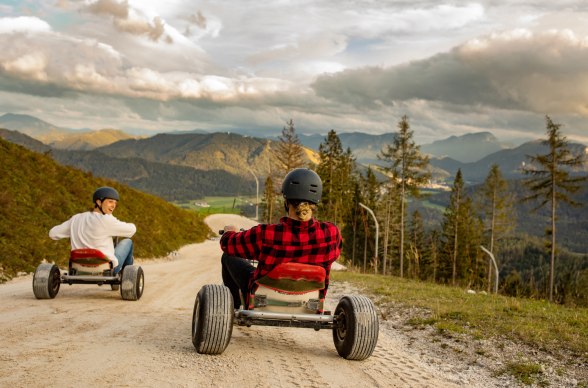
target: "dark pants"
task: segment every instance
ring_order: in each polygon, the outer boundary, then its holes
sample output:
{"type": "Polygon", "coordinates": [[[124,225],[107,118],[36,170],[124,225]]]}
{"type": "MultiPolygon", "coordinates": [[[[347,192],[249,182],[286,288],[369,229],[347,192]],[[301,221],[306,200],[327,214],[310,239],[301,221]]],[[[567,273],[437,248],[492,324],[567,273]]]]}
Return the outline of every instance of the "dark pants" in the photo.
{"type": "Polygon", "coordinates": [[[239,309],[241,305],[241,301],[239,293],[240,289],[244,299],[245,299],[248,292],[249,281],[255,269],[252,264],[248,260],[223,253],[221,260],[222,270],[222,277],[224,285],[229,288],[233,298],[235,309],[239,309]]]}

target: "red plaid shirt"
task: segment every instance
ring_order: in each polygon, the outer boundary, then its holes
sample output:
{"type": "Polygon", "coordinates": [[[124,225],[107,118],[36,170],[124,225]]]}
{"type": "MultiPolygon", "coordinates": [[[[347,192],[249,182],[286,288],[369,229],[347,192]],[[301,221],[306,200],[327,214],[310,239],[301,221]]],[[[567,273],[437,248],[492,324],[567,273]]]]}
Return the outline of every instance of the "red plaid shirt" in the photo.
{"type": "Polygon", "coordinates": [[[290,262],[313,264],[323,266],[326,270],[325,291],[329,283],[329,274],[332,263],[339,257],[342,245],[342,239],[338,227],[328,222],[321,222],[315,219],[307,221],[298,221],[288,217],[282,217],[279,224],[260,224],[246,231],[240,232],[225,232],[222,236],[220,241],[221,249],[229,255],[259,261],[251,282],[266,275],[278,264],[290,262]]]}

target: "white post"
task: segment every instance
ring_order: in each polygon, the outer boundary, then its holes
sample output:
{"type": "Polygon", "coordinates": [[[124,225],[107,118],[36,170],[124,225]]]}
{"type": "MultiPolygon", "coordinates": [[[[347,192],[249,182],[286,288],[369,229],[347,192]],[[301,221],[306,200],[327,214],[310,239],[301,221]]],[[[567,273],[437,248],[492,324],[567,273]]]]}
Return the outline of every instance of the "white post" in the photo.
{"type": "Polygon", "coordinates": [[[362,203],[359,203],[359,205],[368,211],[374,220],[376,228],[375,241],[375,265],[376,263],[375,273],[377,273],[378,255],[378,244],[379,226],[377,220],[373,211],[362,203]]]}
{"type": "Polygon", "coordinates": [[[498,291],[499,275],[499,271],[493,254],[483,246],[480,246],[481,249],[488,254],[491,259],[492,263],[494,264],[495,270],[495,283],[494,292],[496,295],[498,291]]]}

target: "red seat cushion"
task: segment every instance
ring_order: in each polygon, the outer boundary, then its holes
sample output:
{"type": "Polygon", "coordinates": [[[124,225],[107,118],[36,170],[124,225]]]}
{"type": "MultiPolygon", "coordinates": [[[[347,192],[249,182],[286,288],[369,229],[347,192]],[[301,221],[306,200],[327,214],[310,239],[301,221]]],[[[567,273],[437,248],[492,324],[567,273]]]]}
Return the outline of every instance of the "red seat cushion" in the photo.
{"type": "Polygon", "coordinates": [[[314,265],[290,262],[281,264],[273,269],[266,275],[256,280],[256,283],[279,292],[290,294],[301,294],[313,291],[321,290],[325,288],[326,271],[324,267],[314,265]]]}
{"type": "Polygon", "coordinates": [[[266,276],[272,279],[279,280],[285,279],[298,281],[301,280],[312,282],[324,282],[326,276],[326,272],[325,268],[320,266],[300,263],[289,262],[278,265],[266,275],[266,276]]]}
{"type": "Polygon", "coordinates": [[[87,248],[81,249],[75,249],[70,252],[70,261],[86,266],[97,266],[105,263],[109,263],[110,259],[106,256],[100,250],[87,248]]]}

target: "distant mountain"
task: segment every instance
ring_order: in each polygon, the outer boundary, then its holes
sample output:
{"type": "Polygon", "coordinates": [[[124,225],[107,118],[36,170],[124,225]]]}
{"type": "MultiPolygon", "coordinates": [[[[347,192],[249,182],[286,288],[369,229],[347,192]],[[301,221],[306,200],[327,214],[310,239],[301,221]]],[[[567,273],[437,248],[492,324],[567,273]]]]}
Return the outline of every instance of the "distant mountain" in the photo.
{"type": "MultiPolygon", "coordinates": [[[[394,134],[390,133],[379,135],[374,135],[358,132],[352,132],[337,134],[345,151],[349,147],[356,158],[357,162],[364,164],[381,164],[377,156],[381,151],[382,146],[386,144],[391,144],[394,138],[394,134]]],[[[298,136],[302,144],[307,147],[318,151],[320,144],[325,141],[326,135],[320,135],[300,135],[298,136]]]]}
{"type": "MultiPolygon", "coordinates": [[[[538,155],[547,153],[548,149],[540,140],[525,143],[515,148],[502,150],[490,154],[475,162],[469,163],[463,163],[450,158],[431,158],[430,164],[449,173],[451,177],[454,177],[458,169],[461,169],[464,179],[472,183],[478,183],[484,181],[492,165],[497,164],[505,178],[514,179],[522,178],[521,169],[529,163],[528,156],[538,155]]],[[[570,143],[570,148],[573,154],[578,155],[587,154],[588,147],[582,144],[576,143],[570,143]]],[[[588,172],[588,164],[585,164],[583,169],[576,172],[588,172]]]]}
{"type": "Polygon", "coordinates": [[[57,139],[61,139],[74,131],[72,130],[58,127],[32,116],[26,115],[7,113],[0,117],[0,127],[21,132],[38,140],[46,144],[57,139]]]}
{"type": "Polygon", "coordinates": [[[207,196],[230,196],[255,192],[255,183],[251,175],[246,178],[220,170],[205,171],[189,167],[148,161],[140,158],[117,158],[94,150],[82,151],[60,150],[54,149],[20,132],[0,129],[0,137],[33,151],[47,154],[61,164],[90,172],[96,176],[112,179],[145,192],[156,195],[169,201],[198,199],[207,196]]]}
{"type": "Polygon", "coordinates": [[[111,144],[121,140],[136,138],[122,131],[114,129],[103,129],[99,130],[80,133],[74,133],[67,135],[60,140],[53,141],[49,145],[57,149],[80,150],[89,150],[111,144]]]}
{"type": "Polygon", "coordinates": [[[492,134],[488,132],[477,132],[458,136],[454,136],[441,140],[435,141],[430,144],[421,145],[421,151],[434,157],[441,158],[447,157],[464,163],[475,162],[486,156],[496,152],[510,147],[502,143],[492,134]]]}
{"type": "Polygon", "coordinates": [[[22,133],[40,141],[54,148],[62,149],[81,150],[88,150],[110,144],[114,142],[134,137],[122,131],[114,129],[90,130],[77,130],[59,127],[32,116],[8,113],[0,117],[0,128],[4,128],[22,133]]]}
{"type": "Polygon", "coordinates": [[[20,132],[6,129],[0,128],[0,136],[9,142],[23,146],[28,149],[36,152],[43,153],[50,151],[51,147],[31,137],[20,132]]]}
{"type": "MultiPolygon", "coordinates": [[[[96,149],[108,155],[125,158],[140,158],[155,162],[166,163],[174,165],[187,166],[202,170],[222,170],[248,179],[252,179],[251,169],[261,182],[274,168],[272,147],[275,147],[275,142],[268,139],[262,139],[230,133],[217,133],[205,134],[191,133],[189,134],[160,134],[144,139],[124,140],[96,149]]],[[[305,155],[307,163],[316,160],[314,153],[308,149],[305,155]]]]}
{"type": "Polygon", "coordinates": [[[55,160],[64,165],[75,167],[92,173],[93,175],[112,179],[135,188],[158,196],[169,201],[198,199],[207,196],[231,196],[255,193],[256,187],[252,176],[246,178],[221,170],[203,170],[190,167],[171,164],[154,162],[135,157],[129,158],[117,158],[94,150],[84,151],[55,150],[51,153],[55,160]]]}
{"type": "MultiPolygon", "coordinates": [[[[421,145],[421,152],[435,158],[443,158],[448,157],[463,163],[472,162],[479,160],[485,156],[503,149],[509,148],[509,145],[502,143],[492,134],[488,132],[479,132],[456,136],[452,136],[448,138],[436,141],[430,144],[421,145]]],[[[351,148],[358,162],[365,164],[382,164],[382,161],[378,159],[378,155],[384,146],[393,144],[395,133],[388,133],[380,135],[374,135],[358,132],[337,134],[340,140],[344,149],[351,148]]],[[[325,141],[325,136],[321,135],[299,135],[302,144],[313,149],[318,150],[320,144],[325,141]]]]}

